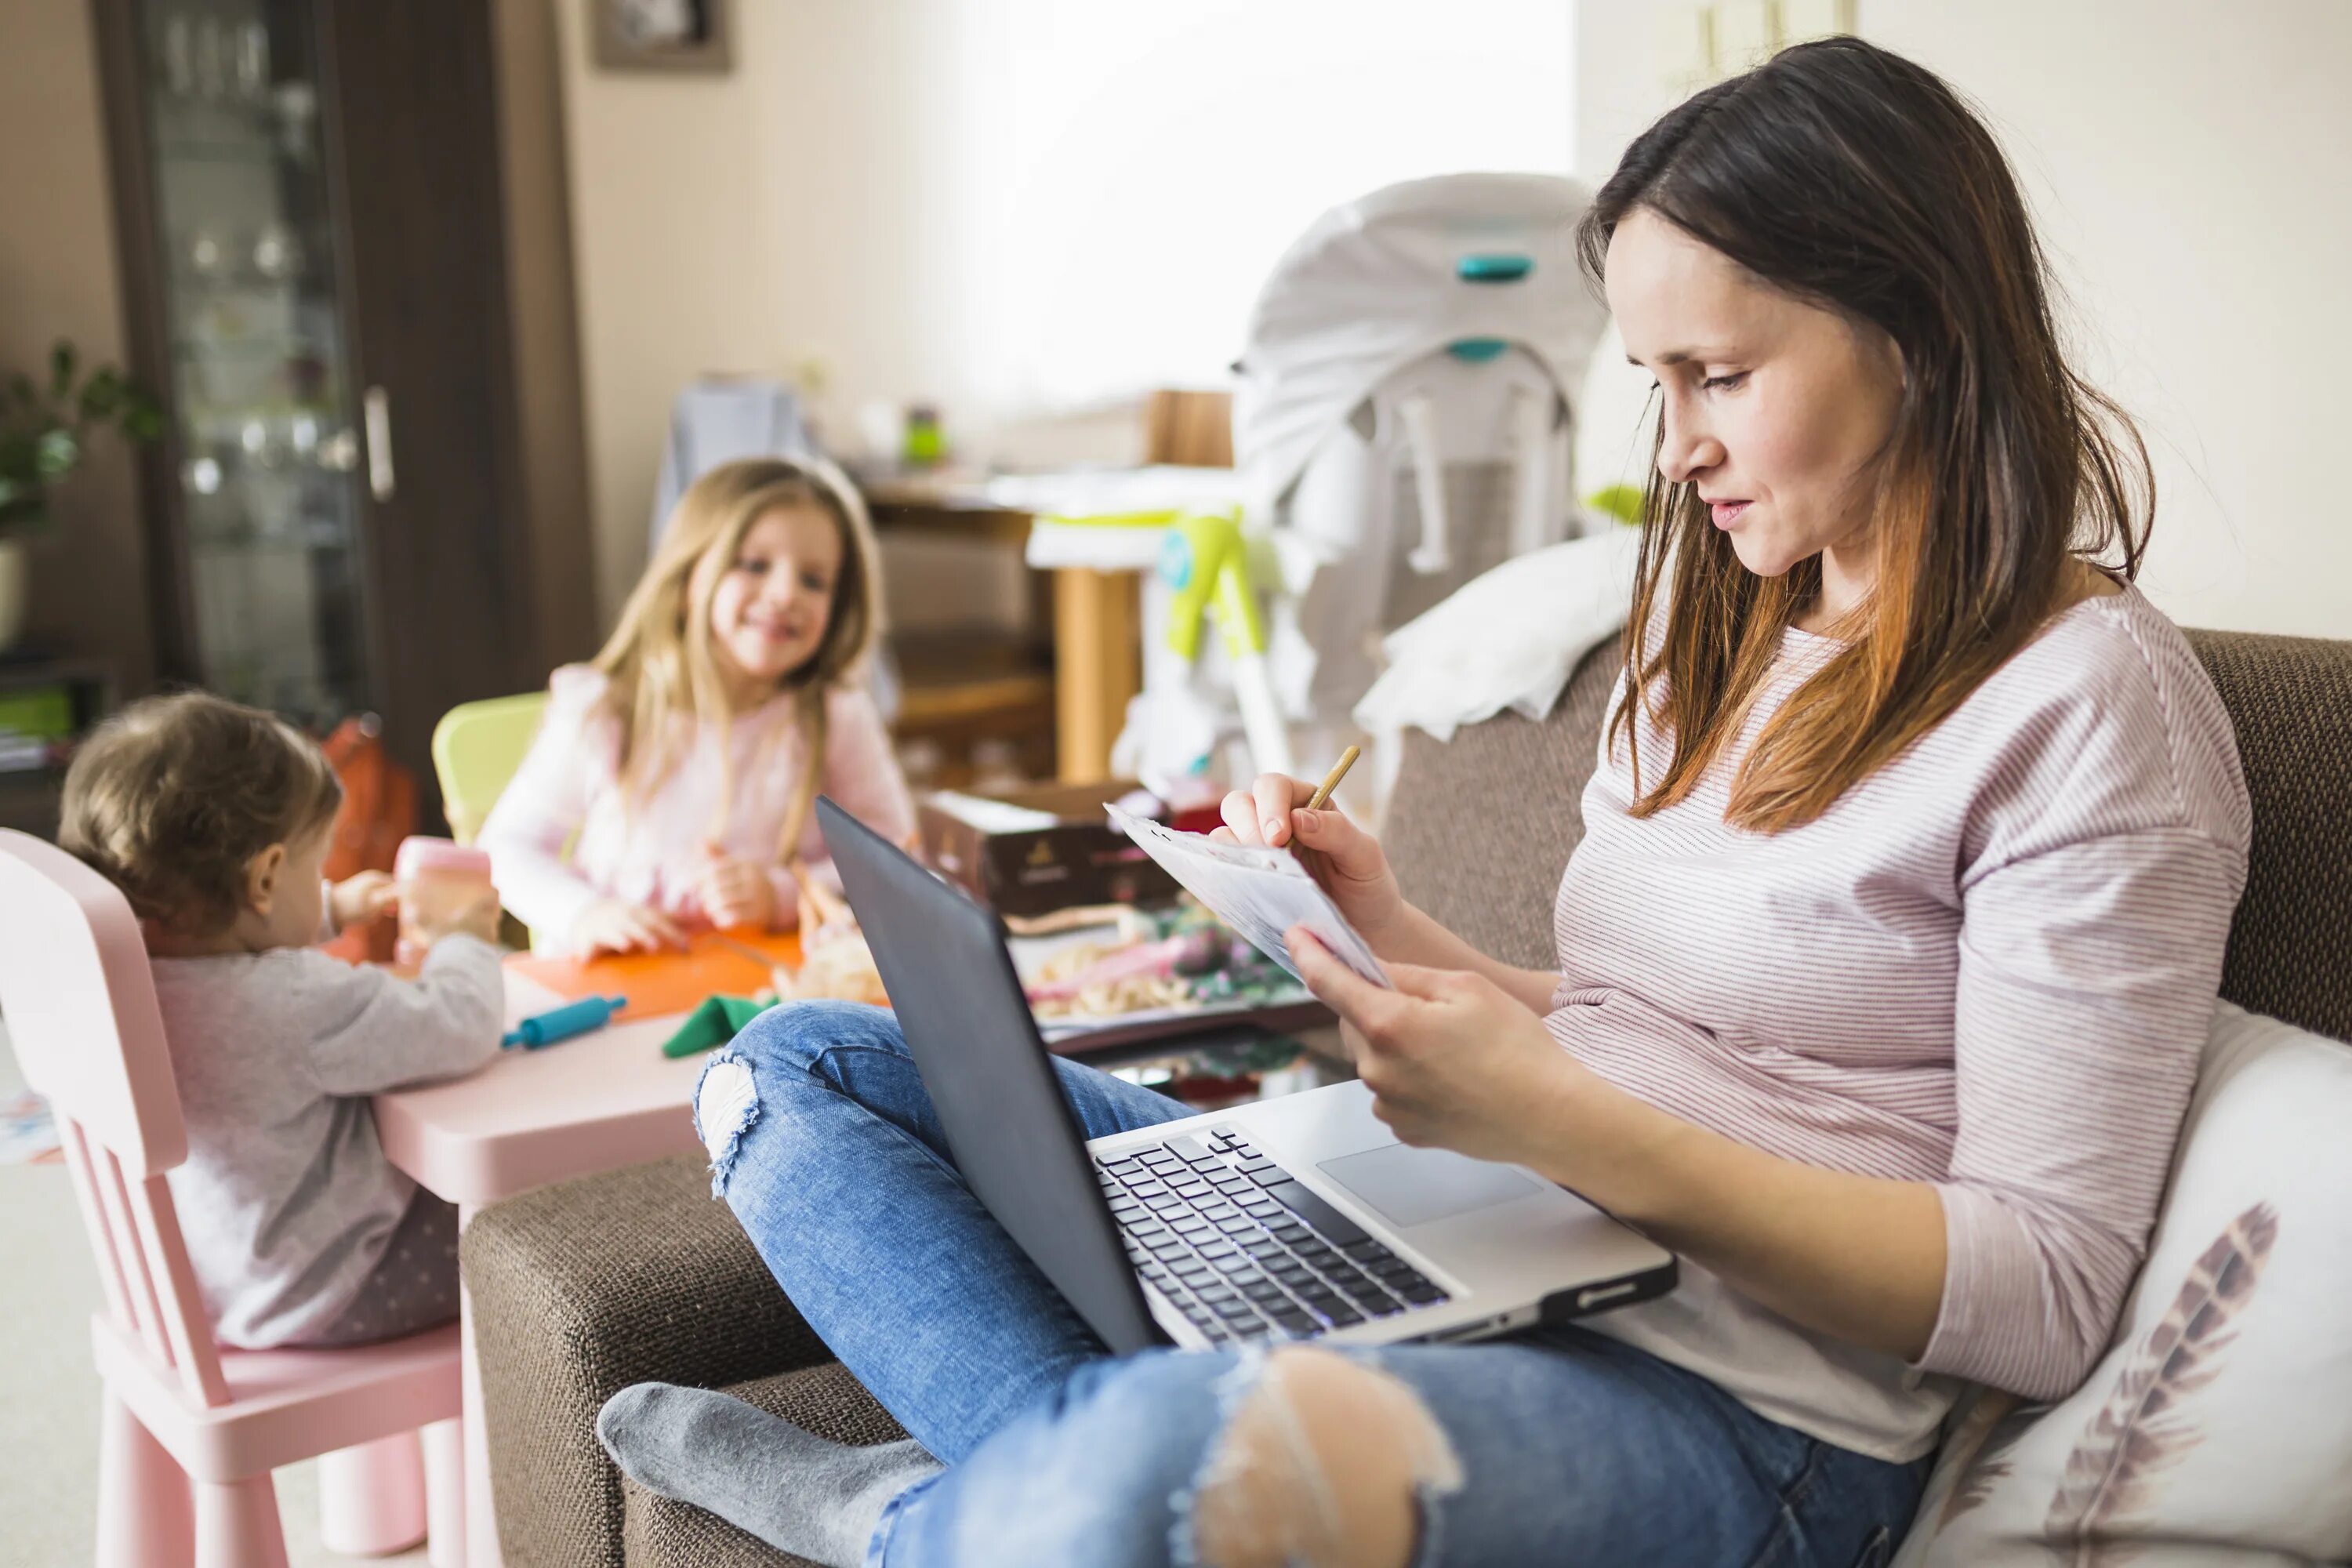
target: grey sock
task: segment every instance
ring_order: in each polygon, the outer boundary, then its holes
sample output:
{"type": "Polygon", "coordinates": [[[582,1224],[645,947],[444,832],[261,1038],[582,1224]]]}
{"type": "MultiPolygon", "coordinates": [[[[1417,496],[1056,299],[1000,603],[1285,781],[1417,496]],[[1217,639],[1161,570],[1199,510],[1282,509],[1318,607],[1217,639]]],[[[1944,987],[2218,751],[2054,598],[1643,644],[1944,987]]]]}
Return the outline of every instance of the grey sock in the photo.
{"type": "Polygon", "coordinates": [[[597,1436],[617,1465],[630,1477],[658,1494],[702,1507],[774,1546],[834,1568],[858,1568],[885,1507],[898,1493],[943,1468],[912,1439],[862,1448],[824,1440],[729,1394],[656,1383],[625,1387],[605,1403],[597,1418],[597,1436]]]}

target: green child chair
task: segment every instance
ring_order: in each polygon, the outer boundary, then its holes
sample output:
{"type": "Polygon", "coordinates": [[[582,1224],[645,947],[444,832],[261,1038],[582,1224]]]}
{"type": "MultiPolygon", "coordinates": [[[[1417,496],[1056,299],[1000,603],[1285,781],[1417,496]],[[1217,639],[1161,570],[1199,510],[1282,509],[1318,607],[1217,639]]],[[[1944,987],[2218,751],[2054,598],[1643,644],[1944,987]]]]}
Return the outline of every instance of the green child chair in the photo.
{"type": "Polygon", "coordinates": [[[464,703],[447,711],[436,727],[430,749],[453,836],[460,844],[472,844],[500,795],[518,769],[536,734],[548,697],[544,691],[464,703]]]}

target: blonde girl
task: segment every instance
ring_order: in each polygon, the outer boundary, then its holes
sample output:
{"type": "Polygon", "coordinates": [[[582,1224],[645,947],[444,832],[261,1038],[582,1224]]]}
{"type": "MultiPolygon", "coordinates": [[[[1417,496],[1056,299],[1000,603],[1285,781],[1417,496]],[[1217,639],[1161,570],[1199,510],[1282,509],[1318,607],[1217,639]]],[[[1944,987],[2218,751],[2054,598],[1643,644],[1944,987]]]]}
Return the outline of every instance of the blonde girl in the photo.
{"type": "Polygon", "coordinates": [[[893,838],[912,831],[912,806],[880,716],[857,679],[877,627],[879,586],[873,538],[861,500],[843,475],[820,459],[756,459],[726,464],[702,476],[681,497],[656,557],[628,599],[615,631],[592,663],[556,670],[541,732],[480,834],[506,907],[562,950],[583,954],[674,947],[695,929],[793,926],[804,881],[830,889],[831,867],[810,809],[820,789],[893,838]]]}

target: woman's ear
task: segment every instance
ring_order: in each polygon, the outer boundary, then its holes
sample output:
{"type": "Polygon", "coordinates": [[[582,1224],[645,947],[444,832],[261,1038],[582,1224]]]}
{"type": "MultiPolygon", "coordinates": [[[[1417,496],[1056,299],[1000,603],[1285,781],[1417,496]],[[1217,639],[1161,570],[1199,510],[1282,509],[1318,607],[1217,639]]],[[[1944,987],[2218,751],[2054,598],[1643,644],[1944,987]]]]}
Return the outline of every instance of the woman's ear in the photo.
{"type": "Polygon", "coordinates": [[[1891,334],[1882,329],[1878,332],[1880,353],[1883,363],[1891,373],[1896,395],[1899,399],[1908,390],[1909,381],[1907,360],[1898,341],[1891,334]]]}
{"type": "Polygon", "coordinates": [[[289,854],[288,846],[282,842],[269,846],[252,858],[247,864],[246,901],[255,914],[268,915],[289,854]]]}

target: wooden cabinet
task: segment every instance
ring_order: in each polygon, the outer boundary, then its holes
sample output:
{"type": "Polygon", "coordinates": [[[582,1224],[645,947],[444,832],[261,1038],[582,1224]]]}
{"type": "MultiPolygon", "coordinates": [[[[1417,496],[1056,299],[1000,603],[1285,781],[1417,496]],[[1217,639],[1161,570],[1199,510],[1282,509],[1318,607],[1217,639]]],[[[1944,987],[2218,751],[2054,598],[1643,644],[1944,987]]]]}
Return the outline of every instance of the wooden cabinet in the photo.
{"type": "Polygon", "coordinates": [[[381,714],[389,748],[433,799],[428,739],[439,714],[457,702],[537,687],[547,673],[533,608],[532,549],[510,331],[493,7],[464,0],[94,0],[133,364],[167,404],[169,434],[142,457],[160,674],[278,710],[319,729],[354,710],[381,714]]]}

